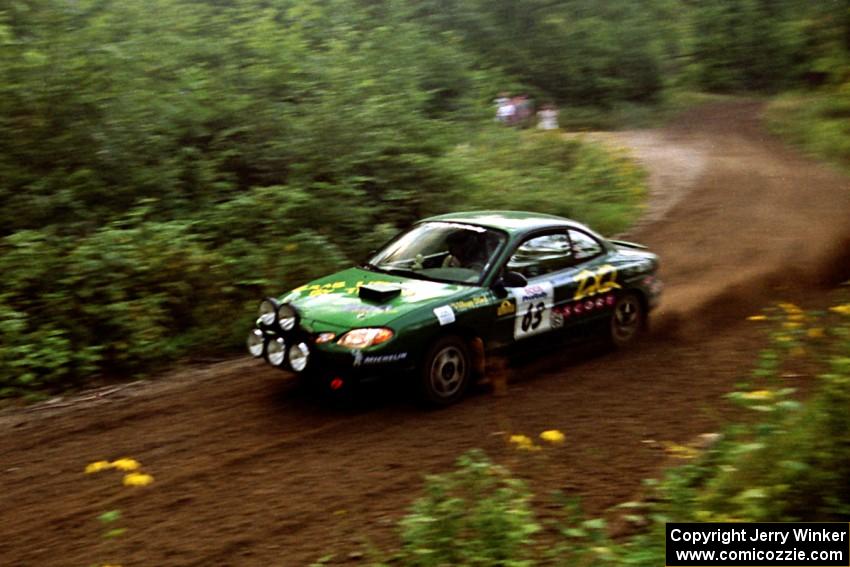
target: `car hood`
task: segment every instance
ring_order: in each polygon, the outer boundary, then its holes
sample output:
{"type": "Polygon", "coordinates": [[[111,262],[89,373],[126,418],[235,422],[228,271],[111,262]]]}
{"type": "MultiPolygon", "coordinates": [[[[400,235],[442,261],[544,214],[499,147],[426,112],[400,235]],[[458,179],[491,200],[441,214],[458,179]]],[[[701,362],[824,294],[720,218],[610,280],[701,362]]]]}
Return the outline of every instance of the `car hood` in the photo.
{"type": "Polygon", "coordinates": [[[281,300],[291,303],[298,311],[302,318],[342,329],[373,326],[383,326],[403,315],[426,306],[439,307],[473,291],[471,286],[436,282],[373,272],[358,268],[351,268],[310,282],[293,290],[281,300]],[[368,290],[362,291],[364,285],[368,290]]]}

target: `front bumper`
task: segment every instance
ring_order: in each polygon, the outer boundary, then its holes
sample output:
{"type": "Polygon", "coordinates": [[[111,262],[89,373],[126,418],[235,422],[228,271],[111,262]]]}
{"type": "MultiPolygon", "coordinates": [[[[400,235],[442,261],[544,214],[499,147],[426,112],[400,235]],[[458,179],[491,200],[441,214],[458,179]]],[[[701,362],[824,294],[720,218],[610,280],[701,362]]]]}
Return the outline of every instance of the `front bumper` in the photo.
{"type": "Polygon", "coordinates": [[[658,276],[653,274],[645,277],[641,283],[647,300],[649,310],[653,310],[659,306],[664,286],[663,282],[658,276]]]}
{"type": "Polygon", "coordinates": [[[339,346],[334,342],[321,343],[316,341],[321,333],[309,330],[301,324],[289,332],[258,325],[251,333],[261,333],[263,341],[262,352],[259,356],[252,352],[257,358],[262,358],[272,366],[298,374],[327,377],[342,376],[348,379],[361,379],[392,373],[410,371],[415,365],[414,357],[411,352],[397,349],[396,340],[391,340],[383,344],[360,350],[347,349],[339,346]],[[276,354],[282,342],[284,355],[281,360],[276,354]],[[303,360],[302,356],[306,356],[306,363],[302,364],[303,360]],[[301,352],[299,357],[295,349],[301,352]]]}

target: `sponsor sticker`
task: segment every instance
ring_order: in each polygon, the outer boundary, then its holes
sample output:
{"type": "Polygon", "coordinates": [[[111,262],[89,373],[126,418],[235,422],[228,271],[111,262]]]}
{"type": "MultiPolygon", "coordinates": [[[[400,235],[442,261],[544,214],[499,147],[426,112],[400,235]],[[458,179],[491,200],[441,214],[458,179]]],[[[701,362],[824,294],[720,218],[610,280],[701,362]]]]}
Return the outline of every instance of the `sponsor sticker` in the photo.
{"type": "MultiPolygon", "coordinates": [[[[358,295],[360,287],[364,285],[397,287],[400,283],[391,281],[377,280],[364,281],[360,280],[352,285],[350,282],[340,281],[331,282],[320,284],[314,284],[304,285],[294,289],[293,292],[312,297],[316,297],[331,294],[358,295]]],[[[413,291],[402,287],[401,296],[408,297],[415,295],[413,291]]]]}
{"type": "Polygon", "coordinates": [[[450,305],[454,310],[461,311],[472,309],[479,306],[484,305],[488,302],[488,298],[484,295],[480,295],[472,298],[455,302],[450,305]]]}
{"type": "MultiPolygon", "coordinates": [[[[616,299],[614,294],[607,294],[594,299],[590,299],[558,306],[553,308],[553,312],[561,316],[562,320],[568,318],[573,315],[580,315],[614,305],[616,299]]],[[[553,327],[555,326],[553,318],[553,327]]]]}
{"type": "Polygon", "coordinates": [[[564,316],[560,313],[553,310],[551,316],[550,324],[553,329],[559,328],[563,327],[564,321],[564,316]]]}
{"type": "Polygon", "coordinates": [[[396,311],[392,306],[377,306],[365,304],[361,305],[345,305],[338,308],[342,311],[357,314],[389,313],[396,311]]]}
{"type": "Polygon", "coordinates": [[[437,318],[441,326],[444,326],[452,323],[456,320],[454,311],[451,306],[447,305],[439,307],[433,309],[433,313],[437,318]]]}
{"type": "Polygon", "coordinates": [[[398,362],[405,360],[409,356],[407,352],[396,353],[383,355],[363,356],[362,351],[356,350],[352,352],[354,359],[353,366],[357,367],[366,365],[383,364],[398,362]]]}
{"type": "Polygon", "coordinates": [[[516,304],[511,300],[505,298],[500,304],[497,310],[497,316],[501,316],[516,313],[516,304]]]}

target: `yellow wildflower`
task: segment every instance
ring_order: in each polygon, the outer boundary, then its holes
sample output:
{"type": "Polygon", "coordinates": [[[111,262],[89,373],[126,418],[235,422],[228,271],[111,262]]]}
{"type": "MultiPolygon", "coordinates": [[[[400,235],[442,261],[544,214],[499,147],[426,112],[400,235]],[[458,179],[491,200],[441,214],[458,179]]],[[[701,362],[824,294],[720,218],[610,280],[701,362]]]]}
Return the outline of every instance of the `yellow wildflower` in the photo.
{"type": "Polygon", "coordinates": [[[565,438],[564,434],[557,430],[548,430],[544,431],[540,434],[540,438],[550,443],[556,444],[560,444],[564,442],[565,438]]]}
{"type": "Polygon", "coordinates": [[[132,472],[125,475],[123,481],[124,486],[145,486],[151,484],[154,480],[153,476],[143,473],[136,472],[132,472]]]}
{"type": "Polygon", "coordinates": [[[671,442],[664,442],[663,444],[666,452],[673,457],[685,459],[693,459],[699,455],[699,451],[692,447],[671,442]]]}
{"type": "Polygon", "coordinates": [[[782,324],[783,328],[787,330],[792,330],[797,329],[801,327],[801,324],[798,322],[792,321],[788,321],[782,324]]]}
{"type": "Polygon", "coordinates": [[[824,332],[822,328],[811,328],[807,331],[807,335],[809,338],[816,339],[821,338],[824,336],[824,332]]]}
{"type": "Polygon", "coordinates": [[[541,449],[533,443],[532,439],[524,435],[511,435],[509,439],[510,442],[516,445],[518,449],[525,450],[534,451],[541,449]]]}
{"type": "Polygon", "coordinates": [[[791,314],[799,314],[803,312],[799,307],[794,304],[785,302],[787,303],[779,303],[779,307],[783,309],[786,313],[791,314]]]}
{"type": "Polygon", "coordinates": [[[133,471],[137,470],[140,466],[139,462],[133,459],[129,458],[122,458],[112,462],[112,466],[120,470],[125,471],[133,471]]]}
{"type": "Polygon", "coordinates": [[[747,317],[748,322],[749,321],[763,321],[767,319],[768,318],[764,315],[754,315],[747,317]]]}
{"type": "Polygon", "coordinates": [[[788,315],[788,320],[790,321],[797,322],[801,322],[805,321],[806,317],[803,313],[798,313],[794,314],[788,315]]]}
{"type": "Polygon", "coordinates": [[[112,463],[105,461],[99,461],[88,464],[85,468],[85,474],[90,474],[95,473],[112,468],[112,463]]]}
{"type": "Polygon", "coordinates": [[[743,398],[749,400],[767,400],[771,399],[773,395],[771,391],[767,390],[758,390],[756,391],[748,392],[742,395],[743,398]]]}
{"type": "Polygon", "coordinates": [[[782,342],[788,342],[792,341],[792,337],[791,337],[787,335],[780,335],[776,337],[777,341],[782,342]]]}
{"type": "Polygon", "coordinates": [[[844,315],[850,315],[850,303],[836,306],[830,308],[830,312],[831,311],[844,315]]]}

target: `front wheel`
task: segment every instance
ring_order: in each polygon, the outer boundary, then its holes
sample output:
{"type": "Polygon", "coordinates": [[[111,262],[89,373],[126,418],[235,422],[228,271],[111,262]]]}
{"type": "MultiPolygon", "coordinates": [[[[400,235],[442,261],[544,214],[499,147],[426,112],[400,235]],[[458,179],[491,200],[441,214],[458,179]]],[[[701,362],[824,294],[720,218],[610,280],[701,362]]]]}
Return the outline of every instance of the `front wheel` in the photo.
{"type": "Polygon", "coordinates": [[[616,300],[610,322],[610,341],[616,347],[623,347],[634,341],[645,327],[646,315],[643,304],[638,296],[633,293],[627,293],[616,300]]]}
{"type": "Polygon", "coordinates": [[[460,337],[450,336],[437,340],[426,353],[420,377],[420,386],[421,394],[425,402],[438,406],[448,406],[459,400],[464,394],[469,385],[472,370],[470,353],[468,345],[460,337]]]}

